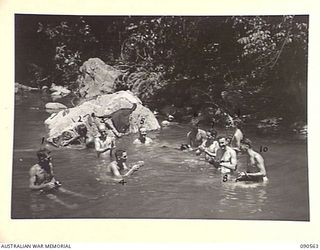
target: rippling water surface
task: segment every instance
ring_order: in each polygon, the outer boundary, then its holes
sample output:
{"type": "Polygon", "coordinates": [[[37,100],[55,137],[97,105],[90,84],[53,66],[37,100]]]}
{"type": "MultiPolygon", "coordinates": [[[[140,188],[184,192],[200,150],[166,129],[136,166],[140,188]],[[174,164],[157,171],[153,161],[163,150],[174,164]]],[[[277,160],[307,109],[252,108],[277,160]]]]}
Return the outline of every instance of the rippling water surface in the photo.
{"type": "MultiPolygon", "coordinates": [[[[126,136],[117,141],[117,147],[126,149],[128,153],[128,163],[144,160],[146,165],[128,179],[126,185],[110,182],[105,177],[105,166],[109,163],[96,158],[95,152],[91,149],[63,149],[51,148],[54,162],[56,178],[63,182],[63,187],[73,193],[59,193],[55,196],[65,204],[60,204],[44,195],[37,194],[28,190],[29,172],[30,167],[37,162],[35,153],[39,149],[42,136],[46,136],[44,121],[49,115],[43,108],[46,102],[51,101],[41,94],[35,93],[22,97],[16,95],[13,164],[12,201],[12,218],[176,218],[231,219],[304,220],[309,220],[308,183],[307,150],[305,141],[292,138],[261,138],[249,134],[256,150],[262,145],[268,147],[268,151],[263,154],[269,179],[268,184],[248,184],[222,181],[223,176],[204,161],[203,157],[198,157],[191,153],[183,152],[176,149],[181,143],[185,143],[185,139],[188,129],[188,125],[176,125],[148,134],[155,142],[152,146],[136,145],[131,144],[137,135],[126,136]]],[[[246,157],[239,155],[239,170],[246,164],[246,157]]],[[[219,130],[219,134],[225,134],[226,130],[219,130]]]]}

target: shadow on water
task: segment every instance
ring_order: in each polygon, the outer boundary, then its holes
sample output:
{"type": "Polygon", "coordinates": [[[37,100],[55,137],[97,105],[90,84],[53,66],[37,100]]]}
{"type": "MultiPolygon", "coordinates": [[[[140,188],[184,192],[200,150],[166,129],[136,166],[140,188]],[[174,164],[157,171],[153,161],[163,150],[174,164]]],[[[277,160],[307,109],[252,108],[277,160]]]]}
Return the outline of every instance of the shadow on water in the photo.
{"type": "MultiPolygon", "coordinates": [[[[231,181],[223,182],[223,175],[206,162],[203,156],[198,157],[190,152],[184,152],[177,150],[178,146],[185,142],[186,134],[189,129],[187,125],[173,126],[148,134],[155,142],[149,146],[131,144],[137,135],[125,136],[117,141],[116,146],[127,150],[129,164],[142,160],[146,163],[140,170],[130,177],[124,185],[108,180],[105,167],[111,159],[97,159],[95,152],[91,149],[63,149],[51,148],[55,167],[55,175],[63,184],[63,188],[84,196],[81,197],[66,193],[59,193],[55,194],[66,206],[42,194],[30,192],[28,188],[29,174],[30,167],[36,163],[36,152],[40,146],[40,139],[47,134],[43,122],[49,115],[43,108],[48,99],[44,97],[31,95],[16,101],[15,114],[15,125],[13,159],[12,218],[177,218],[230,219],[309,220],[307,155],[305,142],[301,141],[276,138],[261,138],[249,134],[257,151],[261,145],[268,145],[268,151],[262,153],[265,159],[269,182],[265,184],[250,184],[238,183],[231,181]]],[[[245,155],[239,155],[239,171],[247,164],[245,155]]],[[[225,134],[225,130],[219,130],[219,134],[225,134]]]]}

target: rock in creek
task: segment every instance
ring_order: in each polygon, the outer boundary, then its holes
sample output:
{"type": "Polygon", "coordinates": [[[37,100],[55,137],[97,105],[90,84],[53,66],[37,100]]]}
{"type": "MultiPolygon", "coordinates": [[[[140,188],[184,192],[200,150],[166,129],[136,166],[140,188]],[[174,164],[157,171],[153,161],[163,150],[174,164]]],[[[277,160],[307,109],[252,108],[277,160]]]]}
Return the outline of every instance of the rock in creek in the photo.
{"type": "Polygon", "coordinates": [[[116,130],[115,132],[120,134],[127,133],[137,133],[140,126],[144,126],[148,130],[155,130],[160,128],[159,124],[153,113],[147,108],[143,106],[140,100],[129,91],[120,91],[112,94],[106,94],[85,102],[78,106],[73,108],[69,108],[51,115],[45,122],[49,129],[49,135],[47,141],[58,147],[66,146],[70,144],[79,144],[83,143],[83,137],[91,138],[97,136],[97,123],[101,123],[104,121],[111,123],[116,130]]]}
{"type": "Polygon", "coordinates": [[[39,90],[38,88],[30,87],[31,86],[26,86],[22,84],[16,82],[15,85],[15,93],[18,93],[22,91],[35,91],[39,90]]]}
{"type": "Polygon", "coordinates": [[[55,110],[68,109],[66,108],[68,107],[63,104],[55,102],[50,102],[46,104],[45,107],[46,109],[55,110]]]}
{"type": "Polygon", "coordinates": [[[97,58],[91,58],[83,64],[80,68],[80,75],[77,82],[79,86],[78,89],[80,96],[89,99],[98,96],[102,94],[109,94],[115,92],[115,87],[114,85],[115,79],[122,73],[111,66],[104,63],[101,59],[97,58]]]}
{"type": "Polygon", "coordinates": [[[71,93],[71,91],[65,87],[56,85],[53,82],[50,88],[51,93],[52,91],[51,96],[55,98],[60,97],[66,96],[71,93]]]}

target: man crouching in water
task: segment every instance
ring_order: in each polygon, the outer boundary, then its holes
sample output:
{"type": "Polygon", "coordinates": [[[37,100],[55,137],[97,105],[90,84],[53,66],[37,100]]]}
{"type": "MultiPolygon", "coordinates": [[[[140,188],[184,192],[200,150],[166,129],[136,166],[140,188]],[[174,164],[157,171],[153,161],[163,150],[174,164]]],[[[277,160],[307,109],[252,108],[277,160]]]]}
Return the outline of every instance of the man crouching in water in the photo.
{"type": "Polygon", "coordinates": [[[247,170],[243,172],[240,172],[238,177],[237,177],[236,181],[245,181],[264,182],[269,180],[266,176],[266,171],[263,157],[252,149],[252,142],[248,139],[243,139],[241,143],[241,150],[246,153],[248,157],[248,161],[247,170]]]}
{"type": "Polygon", "coordinates": [[[237,164],[237,158],[235,150],[228,146],[227,145],[226,138],[221,136],[218,140],[219,146],[219,148],[216,153],[216,157],[214,158],[213,165],[217,168],[223,173],[229,173],[236,170],[237,164]]]}
{"type": "Polygon", "coordinates": [[[55,180],[53,172],[52,158],[50,154],[51,153],[49,150],[44,148],[45,149],[41,149],[37,152],[38,162],[38,163],[31,167],[30,171],[29,172],[30,175],[29,188],[33,190],[37,190],[48,191],[57,188],[61,186],[61,183],[55,180]]]}
{"type": "Polygon", "coordinates": [[[139,129],[139,136],[138,138],[134,140],[133,144],[150,144],[154,141],[152,139],[147,136],[147,132],[146,128],[142,127],[140,128],[139,129]]]}
{"type": "Polygon", "coordinates": [[[144,165],[144,163],[143,161],[139,161],[138,163],[134,165],[129,169],[126,164],[127,158],[127,152],[124,150],[118,149],[117,151],[116,149],[115,156],[116,160],[110,163],[107,167],[107,172],[111,173],[112,176],[116,179],[120,181],[123,181],[123,177],[127,177],[135,171],[137,171],[140,167],[144,165]],[[128,171],[123,175],[120,173],[124,171],[128,171]]]}

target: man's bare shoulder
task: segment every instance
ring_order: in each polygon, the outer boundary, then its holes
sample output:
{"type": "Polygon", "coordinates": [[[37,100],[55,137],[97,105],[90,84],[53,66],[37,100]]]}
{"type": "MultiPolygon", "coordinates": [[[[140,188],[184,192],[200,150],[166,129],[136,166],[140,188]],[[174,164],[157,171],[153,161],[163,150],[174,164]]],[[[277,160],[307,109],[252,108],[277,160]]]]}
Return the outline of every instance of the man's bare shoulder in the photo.
{"type": "Polygon", "coordinates": [[[148,144],[153,142],[153,140],[149,137],[146,138],[146,143],[148,143],[148,144]]]}
{"type": "Polygon", "coordinates": [[[97,137],[94,137],[94,141],[96,142],[100,142],[101,140],[99,136],[95,136],[97,137]]]}
{"type": "Polygon", "coordinates": [[[133,142],[133,144],[141,144],[141,140],[140,142],[139,138],[136,138],[133,142]]]}
{"type": "Polygon", "coordinates": [[[198,133],[205,134],[206,136],[206,131],[202,129],[198,129],[198,133]]]}
{"type": "Polygon", "coordinates": [[[226,148],[227,152],[228,151],[232,154],[236,155],[236,151],[232,148],[228,146],[226,148]]]}
{"type": "Polygon", "coordinates": [[[108,166],[109,167],[117,167],[117,162],[115,161],[113,161],[109,163],[108,166]]]}
{"type": "Polygon", "coordinates": [[[262,162],[264,162],[264,160],[261,154],[260,154],[256,152],[255,151],[254,157],[257,161],[262,162]]]}
{"type": "Polygon", "coordinates": [[[41,168],[39,164],[35,164],[32,166],[31,167],[29,171],[30,174],[35,173],[41,169],[41,168]]]}

